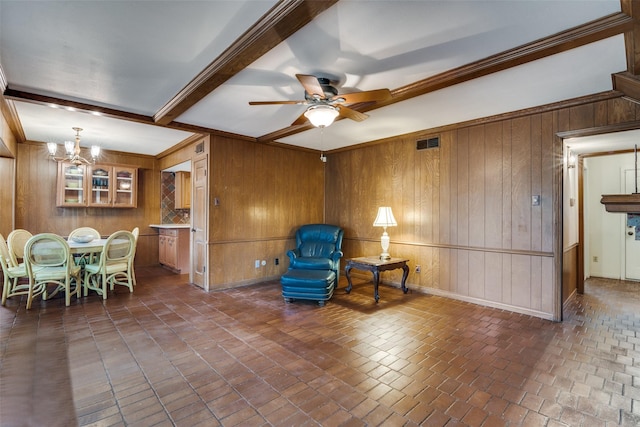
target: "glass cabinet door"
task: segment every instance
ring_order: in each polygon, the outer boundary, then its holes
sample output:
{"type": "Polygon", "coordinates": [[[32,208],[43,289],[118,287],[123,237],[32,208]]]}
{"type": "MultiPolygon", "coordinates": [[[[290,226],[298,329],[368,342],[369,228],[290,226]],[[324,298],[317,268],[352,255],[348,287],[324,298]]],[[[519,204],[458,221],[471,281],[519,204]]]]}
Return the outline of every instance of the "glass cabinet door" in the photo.
{"type": "Polygon", "coordinates": [[[115,181],[114,190],[114,198],[113,203],[114,207],[137,207],[137,169],[125,167],[115,166],[114,169],[114,177],[115,181]]]}
{"type": "Polygon", "coordinates": [[[111,197],[110,185],[112,181],[112,168],[108,166],[95,165],[89,168],[90,172],[89,176],[91,180],[89,206],[107,206],[111,204],[111,197]]]}
{"type": "Polygon", "coordinates": [[[58,167],[58,187],[57,206],[86,206],[85,193],[86,186],[85,179],[85,166],[61,162],[58,167]]]}
{"type": "Polygon", "coordinates": [[[57,207],[86,207],[119,208],[137,208],[137,168],[133,167],[110,164],[76,165],[70,163],[60,162],[58,166],[58,176],[56,200],[57,207]]]}

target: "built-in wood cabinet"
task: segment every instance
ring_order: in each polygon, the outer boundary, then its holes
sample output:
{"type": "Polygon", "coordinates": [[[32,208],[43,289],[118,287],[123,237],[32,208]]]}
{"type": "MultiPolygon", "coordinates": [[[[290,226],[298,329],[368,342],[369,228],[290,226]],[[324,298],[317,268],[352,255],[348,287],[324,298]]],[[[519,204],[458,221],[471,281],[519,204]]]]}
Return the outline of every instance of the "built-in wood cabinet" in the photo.
{"type": "Polygon", "coordinates": [[[75,165],[70,163],[62,162],[58,164],[57,189],[57,195],[56,202],[58,207],[83,207],[87,205],[86,191],[87,185],[86,186],[87,166],[83,165],[75,165]]]}
{"type": "Polygon", "coordinates": [[[116,208],[137,208],[137,175],[138,169],[134,167],[111,164],[78,165],[62,162],[58,165],[57,190],[57,207],[93,207],[116,208]]]}
{"type": "Polygon", "coordinates": [[[189,270],[190,257],[189,244],[189,228],[163,228],[159,230],[159,262],[164,266],[179,273],[187,273],[189,270]]]}
{"type": "Polygon", "coordinates": [[[180,171],[175,173],[175,202],[174,209],[190,209],[191,203],[191,173],[189,172],[180,171]]]}

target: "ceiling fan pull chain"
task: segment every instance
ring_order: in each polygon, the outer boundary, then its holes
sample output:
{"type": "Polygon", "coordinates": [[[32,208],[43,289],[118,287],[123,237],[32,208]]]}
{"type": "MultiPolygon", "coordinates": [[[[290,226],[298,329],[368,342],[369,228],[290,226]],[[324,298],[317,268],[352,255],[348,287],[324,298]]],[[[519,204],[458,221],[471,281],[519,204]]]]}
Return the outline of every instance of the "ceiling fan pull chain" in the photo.
{"type": "Polygon", "coordinates": [[[326,162],[326,158],[324,155],[323,150],[324,144],[323,146],[324,127],[320,127],[320,157],[321,161],[326,162]]]}

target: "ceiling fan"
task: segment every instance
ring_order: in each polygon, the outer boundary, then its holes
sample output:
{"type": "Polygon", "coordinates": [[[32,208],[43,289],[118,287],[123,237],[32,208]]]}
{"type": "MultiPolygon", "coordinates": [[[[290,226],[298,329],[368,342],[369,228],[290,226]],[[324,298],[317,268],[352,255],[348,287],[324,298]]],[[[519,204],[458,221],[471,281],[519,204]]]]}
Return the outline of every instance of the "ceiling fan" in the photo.
{"type": "Polygon", "coordinates": [[[304,124],[308,119],[315,127],[326,127],[333,123],[334,119],[339,115],[356,121],[364,121],[368,115],[343,105],[368,102],[383,101],[391,97],[390,89],[381,89],[343,94],[339,94],[328,78],[318,77],[312,75],[296,74],[297,78],[305,90],[305,100],[293,101],[257,101],[249,102],[250,105],[264,105],[285,104],[306,105],[310,106],[291,124],[294,126],[304,124]]]}

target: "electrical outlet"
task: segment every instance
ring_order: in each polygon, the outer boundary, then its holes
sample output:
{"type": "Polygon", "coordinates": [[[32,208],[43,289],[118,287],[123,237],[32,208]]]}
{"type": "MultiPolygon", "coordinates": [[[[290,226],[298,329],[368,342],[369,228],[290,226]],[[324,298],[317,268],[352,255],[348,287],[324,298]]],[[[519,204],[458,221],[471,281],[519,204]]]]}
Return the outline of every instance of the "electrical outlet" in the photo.
{"type": "Polygon", "coordinates": [[[255,268],[259,268],[260,266],[260,260],[255,260],[255,268]]]}
{"type": "Polygon", "coordinates": [[[421,271],[421,267],[420,265],[416,265],[415,270],[416,273],[420,273],[421,271]]]}
{"type": "Polygon", "coordinates": [[[275,258],[275,265],[279,265],[279,258],[275,258]]]}
{"type": "Polygon", "coordinates": [[[598,256],[593,256],[593,262],[598,262],[598,256]]]}

